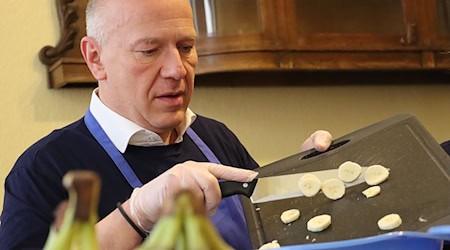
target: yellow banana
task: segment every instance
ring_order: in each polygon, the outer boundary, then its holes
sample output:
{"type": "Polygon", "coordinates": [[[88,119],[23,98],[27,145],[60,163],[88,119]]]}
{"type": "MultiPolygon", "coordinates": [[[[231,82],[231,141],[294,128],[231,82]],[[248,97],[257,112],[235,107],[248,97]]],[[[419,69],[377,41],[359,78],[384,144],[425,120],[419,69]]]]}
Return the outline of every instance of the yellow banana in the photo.
{"type": "Polygon", "coordinates": [[[141,250],[151,250],[155,249],[162,250],[166,249],[185,250],[228,250],[232,249],[219,235],[207,216],[202,205],[194,200],[194,196],[189,191],[181,191],[177,196],[176,201],[172,203],[175,207],[171,209],[172,213],[161,218],[155,226],[150,235],[138,249],[141,250]]]}
{"type": "Polygon", "coordinates": [[[201,223],[203,236],[207,241],[209,246],[209,249],[218,250],[229,250],[234,249],[226,243],[220,236],[215,228],[207,217],[203,216],[199,218],[199,222],[201,223]]]}
{"type": "Polygon", "coordinates": [[[159,249],[161,250],[170,249],[174,249],[176,244],[176,240],[181,230],[181,220],[176,216],[166,216],[162,217],[154,227],[148,239],[146,239],[143,243],[137,250],[155,250],[159,249]]]}
{"type": "Polygon", "coordinates": [[[178,250],[189,250],[189,248],[187,248],[186,242],[186,238],[184,234],[182,233],[178,235],[176,242],[175,249],[178,250]]]}
{"type": "Polygon", "coordinates": [[[76,202],[76,197],[71,196],[73,197],[69,197],[69,205],[64,214],[64,218],[58,231],[55,225],[51,226],[49,235],[44,246],[44,250],[63,249],[70,249],[71,241],[72,241],[73,231],[74,231],[72,226],[74,219],[75,210],[74,205],[76,202]]]}
{"type": "Polygon", "coordinates": [[[199,216],[192,213],[185,216],[184,225],[186,239],[186,243],[187,249],[206,250],[210,249],[205,238],[205,236],[202,231],[202,227],[200,219],[200,216],[199,216]]]}
{"type": "Polygon", "coordinates": [[[62,249],[73,250],[77,249],[92,250],[97,250],[99,247],[95,232],[95,225],[98,220],[96,212],[97,211],[100,182],[99,177],[94,173],[90,171],[71,171],[66,174],[63,179],[63,184],[68,191],[69,195],[68,205],[65,211],[59,211],[65,214],[59,228],[54,224],[51,227],[50,232],[44,247],[45,250],[57,250],[62,249]]]}

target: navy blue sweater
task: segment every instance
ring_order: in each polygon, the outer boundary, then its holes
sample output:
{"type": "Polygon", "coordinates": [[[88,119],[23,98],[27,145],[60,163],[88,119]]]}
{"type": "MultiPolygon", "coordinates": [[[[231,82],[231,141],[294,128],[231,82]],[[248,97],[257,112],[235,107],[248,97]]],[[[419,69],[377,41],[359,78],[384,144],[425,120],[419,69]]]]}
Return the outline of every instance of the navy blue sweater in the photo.
{"type": "MultiPolygon", "coordinates": [[[[3,211],[1,216],[0,237],[0,249],[42,248],[48,235],[50,226],[53,221],[53,212],[58,204],[69,197],[61,182],[62,178],[67,171],[75,169],[86,169],[93,170],[98,173],[102,181],[102,185],[99,203],[98,213],[100,220],[115,209],[117,202],[127,200],[131,194],[132,189],[108,155],[93,137],[87,129],[83,118],[63,128],[56,130],[33,145],[21,155],[5,181],[5,194],[3,211]]],[[[185,135],[182,143],[165,146],[151,147],[128,146],[124,156],[142,183],[146,183],[176,164],[189,160],[202,161],[208,161],[189,137],[185,135]]],[[[216,155],[222,164],[252,169],[257,167],[257,163],[252,159],[246,150],[233,133],[223,124],[208,118],[198,116],[196,121],[191,126],[216,155]]]]}
{"type": "Polygon", "coordinates": [[[447,141],[442,143],[441,145],[442,147],[447,153],[448,154],[450,155],[450,140],[447,141]]]}

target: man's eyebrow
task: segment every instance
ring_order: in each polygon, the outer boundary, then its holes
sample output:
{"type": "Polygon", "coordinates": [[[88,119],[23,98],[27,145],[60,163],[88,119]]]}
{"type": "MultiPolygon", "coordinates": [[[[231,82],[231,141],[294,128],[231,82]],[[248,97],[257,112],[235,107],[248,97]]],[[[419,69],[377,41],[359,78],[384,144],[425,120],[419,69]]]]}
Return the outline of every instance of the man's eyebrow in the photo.
{"type": "Polygon", "coordinates": [[[190,41],[195,42],[196,40],[196,36],[194,35],[188,35],[190,36],[186,36],[182,37],[182,39],[180,40],[186,41],[190,41]]]}
{"type": "Polygon", "coordinates": [[[141,44],[149,44],[156,43],[157,41],[156,39],[152,38],[143,38],[139,39],[131,43],[131,47],[133,47],[137,46],[141,44]]]}
{"type": "MultiPolygon", "coordinates": [[[[147,45],[152,44],[158,43],[158,39],[154,38],[146,37],[145,38],[141,38],[135,41],[130,44],[132,48],[138,46],[138,45],[147,44],[147,45]]],[[[188,36],[183,36],[178,40],[185,42],[196,42],[196,36],[194,35],[186,35],[188,36]]]]}

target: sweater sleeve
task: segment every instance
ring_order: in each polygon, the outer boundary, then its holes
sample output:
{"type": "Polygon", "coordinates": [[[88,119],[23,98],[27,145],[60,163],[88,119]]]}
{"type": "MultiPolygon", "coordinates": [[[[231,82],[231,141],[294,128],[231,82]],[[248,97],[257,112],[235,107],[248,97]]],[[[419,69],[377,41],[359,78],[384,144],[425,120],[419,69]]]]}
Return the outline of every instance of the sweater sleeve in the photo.
{"type": "Polygon", "coordinates": [[[52,169],[50,160],[50,156],[36,157],[30,154],[21,156],[5,181],[5,188],[4,205],[1,217],[0,234],[0,249],[23,249],[25,248],[42,249],[47,238],[48,233],[53,220],[53,211],[59,203],[66,195],[62,186],[60,177],[52,169]]]}
{"type": "Polygon", "coordinates": [[[442,143],[441,144],[442,147],[447,153],[448,154],[450,155],[450,140],[449,140],[447,141],[446,141],[442,143]]]}

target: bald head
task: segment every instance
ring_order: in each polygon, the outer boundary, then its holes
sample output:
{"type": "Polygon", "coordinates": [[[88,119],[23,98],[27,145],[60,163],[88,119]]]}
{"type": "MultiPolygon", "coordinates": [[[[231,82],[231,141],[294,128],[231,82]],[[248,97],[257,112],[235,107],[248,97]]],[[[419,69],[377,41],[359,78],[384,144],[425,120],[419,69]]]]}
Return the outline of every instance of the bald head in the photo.
{"type": "Polygon", "coordinates": [[[107,41],[109,33],[116,28],[117,28],[131,17],[135,16],[134,12],[145,11],[155,19],[158,19],[159,14],[162,12],[169,12],[177,15],[181,12],[185,11],[188,6],[190,18],[192,18],[192,13],[190,9],[190,5],[188,0],[125,0],[88,0],[86,11],[86,32],[87,36],[94,38],[99,44],[103,44],[107,41]],[[143,6],[149,7],[145,9],[140,8],[143,6]]]}

